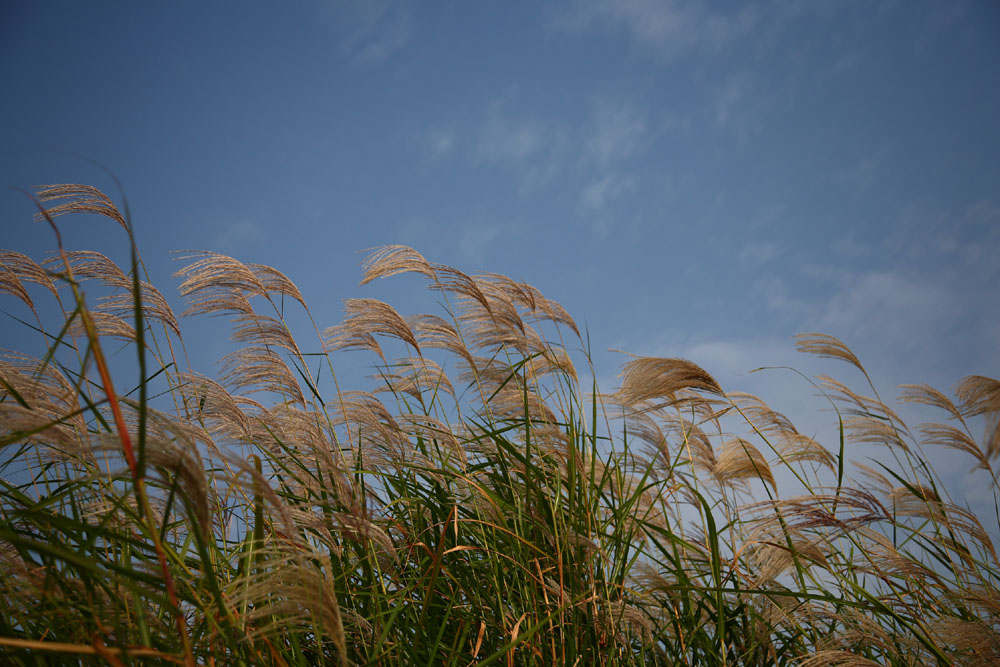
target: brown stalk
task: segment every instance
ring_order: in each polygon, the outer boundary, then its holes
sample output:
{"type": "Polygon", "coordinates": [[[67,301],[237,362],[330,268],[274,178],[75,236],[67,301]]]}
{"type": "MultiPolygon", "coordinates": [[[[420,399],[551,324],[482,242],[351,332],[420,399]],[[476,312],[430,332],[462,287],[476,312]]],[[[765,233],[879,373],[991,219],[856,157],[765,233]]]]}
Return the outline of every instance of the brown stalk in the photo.
{"type": "Polygon", "coordinates": [[[101,655],[110,654],[119,653],[130,658],[141,658],[146,657],[169,661],[178,664],[184,664],[181,660],[170,654],[164,653],[155,649],[146,647],[114,648],[100,647],[61,642],[40,641],[12,638],[0,638],[0,645],[17,649],[44,651],[55,653],[70,653],[82,655],[101,655]]]}

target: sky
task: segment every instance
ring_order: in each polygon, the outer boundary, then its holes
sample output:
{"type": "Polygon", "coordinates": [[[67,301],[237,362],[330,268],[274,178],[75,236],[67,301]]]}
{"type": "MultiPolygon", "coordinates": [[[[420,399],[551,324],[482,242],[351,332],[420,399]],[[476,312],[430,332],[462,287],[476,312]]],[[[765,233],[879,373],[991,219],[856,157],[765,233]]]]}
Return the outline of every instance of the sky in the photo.
{"type": "MultiPolygon", "coordinates": [[[[953,1],[711,2],[652,0],[484,3],[304,0],[296,3],[234,2],[5,2],[0,9],[0,246],[40,258],[54,248],[50,230],[31,223],[32,203],[15,189],[47,183],[83,182],[115,192],[110,178],[88,160],[103,163],[124,184],[142,253],[153,279],[180,312],[173,250],[203,249],[277,267],[300,287],[321,327],[340,322],[343,298],[369,296],[387,300],[403,313],[424,312],[405,280],[359,287],[361,250],[387,244],[409,244],[430,259],[473,273],[489,270],[529,282],[565,306],[589,335],[601,388],[612,389],[624,357],[611,349],[646,355],[686,357],[707,368],[725,388],[755,391],[810,432],[827,436],[830,420],[808,385],[791,372],[748,373],[757,367],[791,365],[807,373],[826,372],[857,386],[859,373],[844,365],[796,354],[792,335],[816,330],[840,337],[857,353],[887,399],[899,383],[929,382],[946,390],[966,374],[1000,375],[1000,262],[1000,4],[953,1]]],[[[68,246],[128,259],[120,229],[89,222],[63,225],[68,246]]],[[[182,322],[194,367],[207,371],[228,348],[217,322],[182,322]]],[[[944,458],[944,472],[982,498],[987,487],[964,476],[971,463],[944,458]]],[[[5,317],[0,347],[16,347],[23,332],[5,317]]]]}

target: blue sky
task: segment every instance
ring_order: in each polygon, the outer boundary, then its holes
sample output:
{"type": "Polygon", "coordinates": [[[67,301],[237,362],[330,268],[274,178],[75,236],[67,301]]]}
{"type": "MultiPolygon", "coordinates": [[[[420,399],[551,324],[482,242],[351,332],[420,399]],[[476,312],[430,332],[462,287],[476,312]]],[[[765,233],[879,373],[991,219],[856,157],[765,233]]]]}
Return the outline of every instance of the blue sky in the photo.
{"type": "MultiPolygon", "coordinates": [[[[809,388],[788,374],[746,375],[751,368],[786,364],[855,381],[850,369],[795,354],[791,337],[801,331],[821,331],[841,337],[861,357],[887,397],[900,382],[928,382],[946,388],[968,373],[1000,376],[1000,260],[1000,10],[994,2],[702,2],[641,0],[520,3],[373,2],[219,3],[8,2],[0,10],[0,183],[16,186],[78,181],[111,188],[107,176],[64,150],[107,164],[125,184],[139,241],[154,281],[179,308],[171,249],[209,249],[280,268],[301,287],[321,327],[340,321],[342,298],[375,295],[406,313],[426,310],[403,281],[359,288],[361,249],[390,243],[410,244],[430,259],[472,272],[493,271],[528,281],[562,304],[590,331],[600,382],[609,389],[623,359],[607,349],[690,358],[715,373],[725,388],[753,390],[818,433],[831,415],[819,414],[809,388]]],[[[47,229],[30,224],[31,203],[6,188],[0,195],[3,246],[38,256],[53,247],[47,229]]],[[[124,241],[114,226],[65,225],[68,244],[124,258],[124,241]]],[[[205,370],[226,348],[221,329],[187,320],[184,331],[195,367],[205,370]]],[[[3,347],[15,346],[20,334],[4,324],[3,347]]]]}

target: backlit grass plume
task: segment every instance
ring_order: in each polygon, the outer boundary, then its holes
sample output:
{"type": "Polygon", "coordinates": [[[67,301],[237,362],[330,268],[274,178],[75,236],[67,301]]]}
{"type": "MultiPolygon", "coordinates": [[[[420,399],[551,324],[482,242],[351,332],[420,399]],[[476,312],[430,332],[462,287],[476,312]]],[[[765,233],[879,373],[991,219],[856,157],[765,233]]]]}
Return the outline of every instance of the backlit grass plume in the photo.
{"type": "Polygon", "coordinates": [[[213,378],[182,362],[191,346],[164,293],[149,283],[136,249],[124,267],[94,249],[64,249],[57,234],[66,214],[97,214],[131,234],[131,219],[94,187],[61,184],[35,192],[40,219],[52,226],[60,253],[41,263],[13,250],[0,251],[0,288],[13,311],[4,328],[44,342],[43,348],[0,353],[0,653],[7,664],[155,663],[238,665],[850,665],[997,664],[1000,659],[1000,565],[991,536],[999,526],[955,501],[928,461],[934,449],[965,457],[995,492],[1000,440],[1000,381],[976,375],[959,381],[954,397],[925,385],[904,385],[901,400],[932,412],[933,420],[912,428],[880,398],[861,362],[842,341],[820,333],[799,336],[800,350],[845,362],[863,373],[861,389],[826,376],[816,384],[836,409],[836,440],[822,443],[756,395],[728,391],[693,360],[636,357],[625,361],[618,390],[600,392],[578,328],[566,310],[530,285],[496,274],[470,275],[399,245],[376,248],[363,261],[362,285],[377,279],[423,280],[440,307],[430,314],[360,295],[345,302],[343,322],[319,326],[298,287],[277,269],[209,252],[187,253],[177,274],[188,317],[223,316],[235,346],[213,378]],[[369,357],[371,382],[346,388],[337,373],[343,354],[369,357]],[[298,307],[308,330],[294,332],[287,313],[298,307]]]}

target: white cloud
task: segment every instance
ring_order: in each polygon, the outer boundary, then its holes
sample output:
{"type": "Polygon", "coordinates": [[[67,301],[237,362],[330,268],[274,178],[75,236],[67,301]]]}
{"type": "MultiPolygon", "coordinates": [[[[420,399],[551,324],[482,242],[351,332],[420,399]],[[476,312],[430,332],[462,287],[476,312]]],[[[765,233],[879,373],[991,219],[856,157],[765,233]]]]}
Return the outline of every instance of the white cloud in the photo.
{"type": "Polygon", "coordinates": [[[817,324],[817,329],[851,340],[877,345],[883,349],[894,349],[895,354],[924,352],[942,338],[960,313],[961,303],[945,286],[924,277],[889,271],[871,271],[858,276],[845,288],[831,298],[817,324]]]}
{"type": "Polygon", "coordinates": [[[384,61],[409,44],[412,39],[414,30],[412,17],[407,4],[397,0],[328,0],[322,7],[323,15],[338,36],[340,50],[355,63],[374,63],[384,61]]]}

